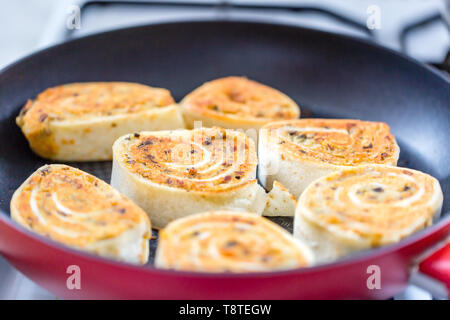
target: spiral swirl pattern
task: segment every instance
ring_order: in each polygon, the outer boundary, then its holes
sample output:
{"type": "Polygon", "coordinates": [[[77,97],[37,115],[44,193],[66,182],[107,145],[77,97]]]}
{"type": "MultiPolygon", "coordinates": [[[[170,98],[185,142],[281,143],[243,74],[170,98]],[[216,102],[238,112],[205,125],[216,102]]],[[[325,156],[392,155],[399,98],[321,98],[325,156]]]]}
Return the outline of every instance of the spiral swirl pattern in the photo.
{"type": "MultiPolygon", "coordinates": [[[[137,228],[141,229],[143,237],[140,242],[143,247],[138,249],[144,254],[148,245],[147,241],[151,235],[150,222],[145,212],[106,183],[99,179],[80,170],[64,165],[46,165],[31,175],[15,193],[11,202],[11,211],[13,219],[28,228],[36,232],[68,245],[87,250],[96,243],[117,237],[130,230],[137,228]]],[[[148,257],[141,255],[138,260],[146,261],[148,257]]]]}
{"type": "Polygon", "coordinates": [[[149,109],[167,106],[174,103],[174,101],[169,91],[161,88],[153,88],[148,86],[135,83],[113,82],[98,82],[94,83],[75,83],[63,85],[48,89],[43,92],[33,101],[30,100],[21,111],[17,121],[26,135],[31,135],[46,129],[49,122],[54,121],[87,120],[103,116],[114,116],[141,112],[149,109]]]}
{"type": "Polygon", "coordinates": [[[111,160],[112,154],[111,146],[117,138],[134,130],[138,131],[143,129],[152,130],[185,128],[181,113],[168,90],[160,88],[153,88],[142,84],[119,82],[91,82],[66,84],[45,90],[32,101],[28,101],[16,119],[16,123],[20,127],[32,150],[41,157],[61,161],[90,161],[111,160]]]}
{"type": "Polygon", "coordinates": [[[153,182],[159,184],[191,191],[215,191],[226,190],[246,183],[255,177],[257,162],[254,144],[248,137],[241,133],[234,131],[216,128],[206,129],[168,131],[147,133],[143,132],[130,135],[121,140],[123,152],[119,152],[122,162],[129,171],[153,182]]]}
{"type": "Polygon", "coordinates": [[[431,224],[434,216],[439,215],[442,204],[442,191],[438,181],[434,178],[421,172],[404,168],[381,165],[371,165],[337,172],[318,180],[305,190],[300,199],[296,214],[317,225],[343,238],[347,237],[360,238],[369,242],[371,247],[395,242],[431,224]]]}
{"type": "Polygon", "coordinates": [[[336,165],[354,166],[354,165],[378,163],[396,165],[399,151],[394,137],[390,132],[389,126],[385,123],[356,120],[326,119],[302,119],[275,123],[267,125],[264,129],[270,131],[268,135],[271,140],[277,143],[287,158],[293,159],[304,158],[336,165]]]}
{"type": "Polygon", "coordinates": [[[257,184],[256,176],[257,158],[253,141],[244,134],[237,131],[218,128],[199,128],[201,129],[166,131],[142,132],[123,136],[113,144],[113,166],[111,184],[145,210],[155,228],[162,228],[172,221],[195,213],[219,210],[235,210],[252,212],[261,214],[265,206],[265,190],[257,184]]]}
{"type": "Polygon", "coordinates": [[[198,214],[172,222],[161,232],[160,241],[156,257],[156,265],[160,267],[181,270],[216,272],[244,272],[277,270],[308,266],[312,263],[312,256],[308,249],[298,242],[287,232],[277,225],[264,218],[252,214],[220,211],[198,214]]]}
{"type": "Polygon", "coordinates": [[[265,126],[260,130],[258,151],[260,164],[259,177],[265,187],[270,188],[274,181],[280,181],[294,196],[299,197],[309,184],[317,179],[335,171],[366,164],[383,164],[396,165],[400,150],[387,124],[380,122],[373,122],[356,120],[336,119],[303,119],[299,120],[284,121],[271,123],[265,126]]]}
{"type": "Polygon", "coordinates": [[[252,80],[242,77],[227,77],[208,82],[196,89],[185,97],[180,103],[188,126],[192,128],[194,120],[201,120],[205,122],[204,126],[210,126],[215,125],[227,128],[258,128],[262,125],[270,121],[292,119],[298,118],[300,114],[299,108],[295,102],[286,95],[275,89],[252,80]]]}

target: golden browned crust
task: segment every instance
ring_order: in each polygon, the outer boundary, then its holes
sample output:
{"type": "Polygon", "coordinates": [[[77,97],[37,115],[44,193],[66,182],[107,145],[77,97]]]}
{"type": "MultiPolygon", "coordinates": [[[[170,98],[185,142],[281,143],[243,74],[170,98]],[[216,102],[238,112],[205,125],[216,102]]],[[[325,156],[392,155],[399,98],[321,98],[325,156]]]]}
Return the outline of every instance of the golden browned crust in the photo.
{"type": "MultiPolygon", "coordinates": [[[[150,222],[145,212],[102,180],[80,170],[64,165],[46,165],[37,171],[16,191],[11,202],[11,211],[14,219],[26,227],[40,234],[48,236],[55,240],[75,247],[84,248],[97,241],[113,238],[141,223],[147,224],[148,232],[145,236],[148,240],[150,236],[150,222]]],[[[142,262],[148,257],[141,257],[142,262]]]]}
{"type": "Polygon", "coordinates": [[[442,192],[436,179],[419,171],[404,168],[381,165],[367,165],[353,168],[334,173],[318,180],[307,188],[301,197],[298,212],[311,221],[331,230],[337,230],[342,234],[350,232],[371,241],[372,246],[379,245],[396,241],[432,223],[433,216],[438,213],[442,204],[442,192]]]}
{"type": "Polygon", "coordinates": [[[398,157],[399,150],[394,137],[390,132],[390,128],[386,123],[343,119],[303,119],[287,121],[275,122],[262,127],[267,133],[269,141],[278,145],[282,153],[282,158],[295,159],[303,159],[328,163],[336,165],[353,166],[363,164],[396,164],[398,157]]]}
{"type": "Polygon", "coordinates": [[[265,271],[294,268],[307,266],[312,262],[307,250],[300,245],[292,236],[279,226],[266,219],[253,214],[222,211],[217,211],[193,215],[173,222],[160,232],[160,241],[155,264],[160,267],[194,271],[221,272],[227,271],[234,272],[265,271]]]}
{"type": "Polygon", "coordinates": [[[91,83],[73,83],[50,88],[39,94],[35,100],[29,100],[23,108],[16,120],[17,125],[21,128],[24,134],[29,141],[32,148],[41,155],[50,158],[57,153],[58,146],[54,141],[50,128],[50,124],[65,121],[80,121],[111,116],[142,112],[154,108],[167,106],[175,102],[168,90],[134,83],[112,82],[93,82],[91,83]]]}
{"type": "Polygon", "coordinates": [[[265,123],[269,121],[298,118],[300,114],[299,108],[295,102],[286,95],[275,89],[252,80],[242,77],[226,77],[207,82],[189,94],[182,100],[181,104],[184,109],[195,114],[201,115],[220,120],[238,120],[246,123],[250,122],[265,123]]]}
{"type": "Polygon", "coordinates": [[[156,132],[143,132],[128,135],[117,142],[123,144],[120,154],[116,157],[129,171],[153,182],[159,184],[191,191],[207,192],[209,191],[218,192],[232,188],[241,187],[248,183],[253,183],[254,176],[257,164],[257,158],[253,141],[244,134],[236,131],[217,128],[201,128],[203,129],[156,132]]]}

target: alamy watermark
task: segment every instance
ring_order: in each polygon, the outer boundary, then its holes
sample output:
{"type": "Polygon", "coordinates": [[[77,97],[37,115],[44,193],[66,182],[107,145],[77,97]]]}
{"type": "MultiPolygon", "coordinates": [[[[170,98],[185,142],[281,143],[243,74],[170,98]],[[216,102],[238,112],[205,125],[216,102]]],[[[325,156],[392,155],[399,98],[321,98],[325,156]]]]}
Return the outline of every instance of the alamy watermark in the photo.
{"type": "Polygon", "coordinates": [[[369,274],[368,279],[367,277],[366,285],[369,290],[377,290],[381,289],[381,268],[377,265],[369,265],[366,270],[366,273],[369,274]]]}
{"type": "Polygon", "coordinates": [[[79,6],[75,5],[72,5],[68,6],[67,11],[68,16],[66,20],[66,28],[70,30],[79,29],[81,29],[81,10],[79,6]]]}
{"type": "Polygon", "coordinates": [[[369,30],[377,30],[381,29],[381,8],[377,5],[372,5],[368,6],[366,12],[368,16],[366,21],[366,25],[369,30]]]}
{"type": "Polygon", "coordinates": [[[66,285],[67,289],[72,290],[80,290],[81,288],[81,270],[79,266],[77,265],[69,265],[66,270],[66,273],[69,274],[66,281],[66,285]]]}

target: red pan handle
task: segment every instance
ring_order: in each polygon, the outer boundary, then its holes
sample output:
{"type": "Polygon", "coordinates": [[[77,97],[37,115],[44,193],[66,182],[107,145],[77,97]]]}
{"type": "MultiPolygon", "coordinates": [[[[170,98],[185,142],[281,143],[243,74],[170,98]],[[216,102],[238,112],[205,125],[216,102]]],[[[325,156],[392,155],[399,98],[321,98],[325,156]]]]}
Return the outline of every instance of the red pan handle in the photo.
{"type": "Polygon", "coordinates": [[[445,245],[424,259],[419,265],[419,272],[436,280],[445,286],[447,293],[447,298],[450,297],[450,242],[448,239],[445,245]]]}

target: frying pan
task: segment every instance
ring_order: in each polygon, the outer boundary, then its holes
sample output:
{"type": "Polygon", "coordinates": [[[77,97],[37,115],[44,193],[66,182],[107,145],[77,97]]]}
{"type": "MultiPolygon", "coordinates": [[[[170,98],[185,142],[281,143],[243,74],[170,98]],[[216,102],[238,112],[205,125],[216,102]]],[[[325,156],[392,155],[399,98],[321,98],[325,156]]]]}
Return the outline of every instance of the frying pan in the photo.
{"type": "MultiPolygon", "coordinates": [[[[412,60],[368,42],[309,29],[283,25],[227,19],[223,20],[201,20],[156,24],[118,30],[85,37],[46,49],[19,61],[0,72],[0,211],[0,253],[16,268],[37,283],[61,298],[207,299],[244,299],[389,298],[403,290],[408,281],[411,267],[422,253],[450,235],[450,147],[450,84],[443,76],[412,60]],[[24,102],[46,88],[65,83],[80,81],[132,81],[170,89],[177,100],[205,81],[228,75],[243,75],[282,90],[299,103],[307,116],[322,117],[355,118],[388,122],[402,149],[399,164],[426,172],[439,179],[444,193],[443,215],[434,225],[396,244],[364,252],[337,262],[315,267],[278,272],[247,274],[209,274],[158,270],[151,266],[139,267],[109,260],[71,249],[23,229],[9,218],[9,203],[13,192],[29,174],[47,161],[32,154],[14,119],[24,102]],[[72,264],[81,269],[81,290],[66,285],[72,264]],[[381,288],[371,288],[367,283],[372,265],[379,266],[381,288]]],[[[442,267],[435,269],[435,255],[421,265],[421,271],[443,277],[449,277],[447,244],[440,252],[442,267]]],[[[110,163],[70,163],[109,181],[110,163]]]]}

